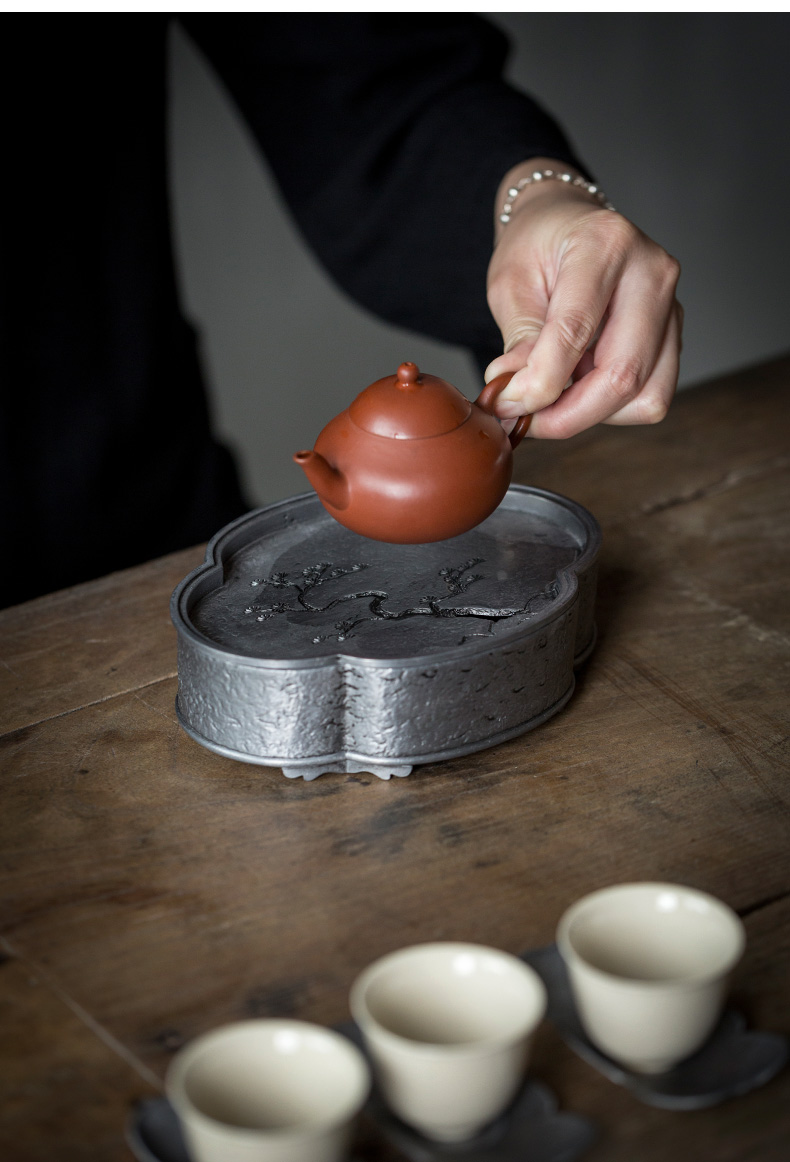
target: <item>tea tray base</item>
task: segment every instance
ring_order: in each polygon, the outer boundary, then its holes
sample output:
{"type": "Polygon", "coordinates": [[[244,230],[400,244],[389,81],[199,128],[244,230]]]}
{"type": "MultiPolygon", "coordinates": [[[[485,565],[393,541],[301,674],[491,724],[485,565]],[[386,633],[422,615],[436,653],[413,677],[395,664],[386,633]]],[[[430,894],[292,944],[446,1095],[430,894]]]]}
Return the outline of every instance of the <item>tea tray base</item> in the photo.
{"type": "Polygon", "coordinates": [[[396,545],[368,540],[338,525],[310,493],[246,515],[219,532],[208,545],[205,563],[178,585],[170,605],[179,647],[177,709],[182,726],[197,742],[229,758],[283,769],[287,777],[313,779],[326,772],[370,772],[383,778],[404,777],[413,766],[459,757],[510,739],[537,726],[563,707],[573,692],[575,667],[590,653],[595,639],[594,604],[600,530],[594,518],[574,501],[539,489],[512,485],[499,508],[476,529],[447,541],[421,545],[396,545]]]}
{"type": "MultiPolygon", "coordinates": [[[[407,777],[418,763],[422,764],[460,757],[481,748],[476,744],[453,751],[447,751],[431,756],[420,756],[412,762],[396,764],[383,763],[378,760],[361,755],[348,755],[326,756],[299,764],[289,765],[276,759],[249,755],[217,744],[212,740],[201,737],[183,717],[177,702],[176,714],[183,729],[200,744],[226,757],[263,766],[279,767],[287,778],[303,778],[306,783],[324,774],[339,773],[370,773],[383,780],[388,780],[392,777],[407,777]]],[[[527,723],[506,731],[500,736],[487,740],[485,747],[496,745],[518,736],[540,725],[562,709],[572,696],[575,686],[575,680],[572,676],[570,687],[556,703],[527,723]]]]}

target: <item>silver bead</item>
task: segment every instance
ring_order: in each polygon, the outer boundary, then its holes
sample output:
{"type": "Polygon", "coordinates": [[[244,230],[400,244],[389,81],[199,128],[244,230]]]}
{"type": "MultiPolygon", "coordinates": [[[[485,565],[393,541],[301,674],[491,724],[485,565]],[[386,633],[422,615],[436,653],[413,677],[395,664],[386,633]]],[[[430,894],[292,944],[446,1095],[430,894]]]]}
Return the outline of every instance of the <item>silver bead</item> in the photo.
{"type": "Polygon", "coordinates": [[[601,206],[614,211],[615,207],[606,199],[606,195],[594,183],[589,183],[579,176],[564,172],[557,172],[552,169],[548,168],[542,171],[534,171],[532,175],[520,179],[516,184],[507,191],[508,200],[503,207],[503,211],[499,216],[499,220],[505,225],[510,219],[515,199],[526,186],[548,179],[558,180],[589,192],[601,206]]]}

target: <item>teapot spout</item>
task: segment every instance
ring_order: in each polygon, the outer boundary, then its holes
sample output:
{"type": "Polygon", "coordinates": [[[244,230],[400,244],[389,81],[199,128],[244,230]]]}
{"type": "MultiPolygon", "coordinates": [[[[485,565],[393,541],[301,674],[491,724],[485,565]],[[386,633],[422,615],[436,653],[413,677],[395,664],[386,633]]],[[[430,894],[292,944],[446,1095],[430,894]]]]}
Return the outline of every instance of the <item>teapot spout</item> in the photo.
{"type": "Polygon", "coordinates": [[[308,479],[321,500],[337,510],[344,510],[349,504],[349,490],[347,478],[342,472],[331,466],[321,454],[310,449],[294,453],[293,460],[302,467],[308,479]]]}

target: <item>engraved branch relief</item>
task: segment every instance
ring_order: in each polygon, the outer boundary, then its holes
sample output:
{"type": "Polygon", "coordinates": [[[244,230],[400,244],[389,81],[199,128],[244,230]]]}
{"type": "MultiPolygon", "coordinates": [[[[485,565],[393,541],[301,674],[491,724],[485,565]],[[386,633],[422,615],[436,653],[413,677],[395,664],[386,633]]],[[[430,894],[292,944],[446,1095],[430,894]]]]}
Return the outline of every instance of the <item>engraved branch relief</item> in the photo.
{"type": "Polygon", "coordinates": [[[264,622],[275,616],[303,612],[307,614],[324,614],[337,607],[358,601],[367,601],[366,612],[354,612],[334,624],[334,632],[313,637],[314,644],[330,640],[345,641],[361,623],[375,621],[399,621],[406,618],[422,616],[437,618],[469,618],[487,622],[487,630],[481,634],[474,632],[463,637],[460,644],[467,640],[467,636],[490,636],[497,622],[520,615],[530,617],[534,604],[555,599],[558,592],[557,582],[553,581],[522,605],[514,607],[497,607],[482,605],[447,606],[441,603],[464,594],[484,577],[481,573],[470,573],[474,567],[485,563],[483,558],[472,558],[459,566],[443,568],[437,572],[447,592],[439,595],[431,594],[421,597],[418,605],[398,610],[389,609],[390,593],[374,588],[361,588],[332,599],[324,605],[317,604],[319,588],[330,581],[360,573],[369,568],[369,564],[357,563],[344,567],[321,561],[294,573],[276,572],[265,578],[253,578],[250,583],[251,588],[288,591],[288,598],[267,603],[253,602],[246,607],[245,614],[255,616],[257,621],[264,622]]]}

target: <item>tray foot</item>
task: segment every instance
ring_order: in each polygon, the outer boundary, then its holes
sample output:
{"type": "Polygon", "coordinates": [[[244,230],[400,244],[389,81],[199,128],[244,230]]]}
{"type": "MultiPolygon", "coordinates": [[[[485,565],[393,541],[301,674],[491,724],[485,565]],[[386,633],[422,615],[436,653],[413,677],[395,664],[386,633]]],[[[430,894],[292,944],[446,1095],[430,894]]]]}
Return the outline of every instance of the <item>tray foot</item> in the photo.
{"type": "Polygon", "coordinates": [[[290,779],[302,777],[306,781],[312,781],[322,775],[329,773],[371,773],[383,780],[388,780],[392,777],[405,777],[409,775],[413,768],[411,764],[398,764],[384,765],[371,763],[367,764],[347,758],[328,764],[318,764],[311,766],[282,767],[283,774],[290,779]]]}

